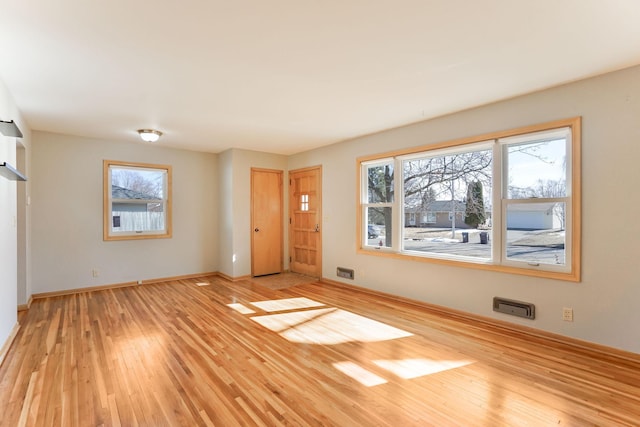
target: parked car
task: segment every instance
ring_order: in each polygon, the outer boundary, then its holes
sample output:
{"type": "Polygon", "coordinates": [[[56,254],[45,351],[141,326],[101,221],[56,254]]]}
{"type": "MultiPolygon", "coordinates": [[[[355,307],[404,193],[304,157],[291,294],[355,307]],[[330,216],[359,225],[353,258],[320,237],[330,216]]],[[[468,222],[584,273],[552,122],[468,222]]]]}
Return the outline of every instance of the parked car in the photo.
{"type": "Polygon", "coordinates": [[[368,238],[377,238],[379,235],[379,233],[375,226],[371,224],[369,224],[368,227],[368,238]]]}

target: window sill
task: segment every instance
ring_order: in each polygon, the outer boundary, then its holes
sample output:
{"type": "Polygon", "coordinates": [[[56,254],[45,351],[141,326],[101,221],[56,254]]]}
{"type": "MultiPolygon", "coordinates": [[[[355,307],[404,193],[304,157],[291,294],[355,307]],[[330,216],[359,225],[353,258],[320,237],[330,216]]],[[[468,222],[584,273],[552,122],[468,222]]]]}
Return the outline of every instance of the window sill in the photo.
{"type": "MultiPolygon", "coordinates": [[[[485,260],[479,260],[479,262],[446,258],[440,258],[409,254],[404,252],[395,252],[390,249],[382,250],[372,248],[362,247],[356,250],[357,254],[377,256],[393,259],[416,261],[425,263],[489,271],[542,278],[575,282],[580,282],[580,275],[570,272],[562,272],[510,266],[506,265],[497,265],[485,260]]],[[[574,271],[578,269],[574,268],[574,271]]]]}
{"type": "Polygon", "coordinates": [[[173,237],[171,233],[155,234],[147,234],[141,233],[143,234],[133,234],[111,235],[107,235],[103,236],[103,241],[112,241],[133,240],[158,239],[169,238],[173,237]]]}

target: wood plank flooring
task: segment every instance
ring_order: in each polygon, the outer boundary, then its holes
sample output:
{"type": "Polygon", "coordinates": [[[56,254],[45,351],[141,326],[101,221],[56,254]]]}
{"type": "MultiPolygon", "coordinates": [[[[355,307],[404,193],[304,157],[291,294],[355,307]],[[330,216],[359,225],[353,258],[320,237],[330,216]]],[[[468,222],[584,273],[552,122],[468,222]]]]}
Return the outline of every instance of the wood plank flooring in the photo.
{"type": "Polygon", "coordinates": [[[92,292],[37,300],[21,318],[21,329],[0,370],[0,426],[10,426],[482,426],[592,426],[640,425],[640,364],[637,360],[611,357],[546,340],[441,315],[419,307],[327,284],[308,284],[275,291],[249,281],[231,282],[215,277],[92,292]]]}

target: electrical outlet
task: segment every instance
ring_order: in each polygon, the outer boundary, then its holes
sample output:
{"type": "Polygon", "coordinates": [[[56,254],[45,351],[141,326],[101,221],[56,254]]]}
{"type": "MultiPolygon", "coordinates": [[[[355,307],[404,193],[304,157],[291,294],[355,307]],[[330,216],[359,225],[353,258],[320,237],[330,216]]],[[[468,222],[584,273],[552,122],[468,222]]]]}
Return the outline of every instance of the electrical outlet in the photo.
{"type": "Polygon", "coordinates": [[[94,278],[99,277],[100,272],[99,271],[99,270],[94,268],[92,271],[92,275],[94,278]]]}
{"type": "Polygon", "coordinates": [[[142,285],[143,281],[142,280],[138,280],[137,283],[138,285],[142,285]]]}
{"type": "Polygon", "coordinates": [[[562,317],[563,315],[563,321],[573,322],[573,309],[564,307],[562,317]]]}

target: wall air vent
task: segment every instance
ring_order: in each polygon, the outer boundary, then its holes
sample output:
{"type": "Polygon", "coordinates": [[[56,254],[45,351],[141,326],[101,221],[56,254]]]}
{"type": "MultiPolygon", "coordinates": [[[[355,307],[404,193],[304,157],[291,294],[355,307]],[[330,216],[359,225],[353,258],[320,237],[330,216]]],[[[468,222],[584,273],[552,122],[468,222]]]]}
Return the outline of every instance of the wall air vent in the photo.
{"type": "Polygon", "coordinates": [[[354,278],[354,270],[341,267],[337,267],[337,276],[340,277],[353,280],[354,278]]]}
{"type": "Polygon", "coordinates": [[[504,313],[520,317],[531,319],[535,319],[535,305],[531,303],[516,301],[498,297],[493,297],[493,311],[504,313]]]}

